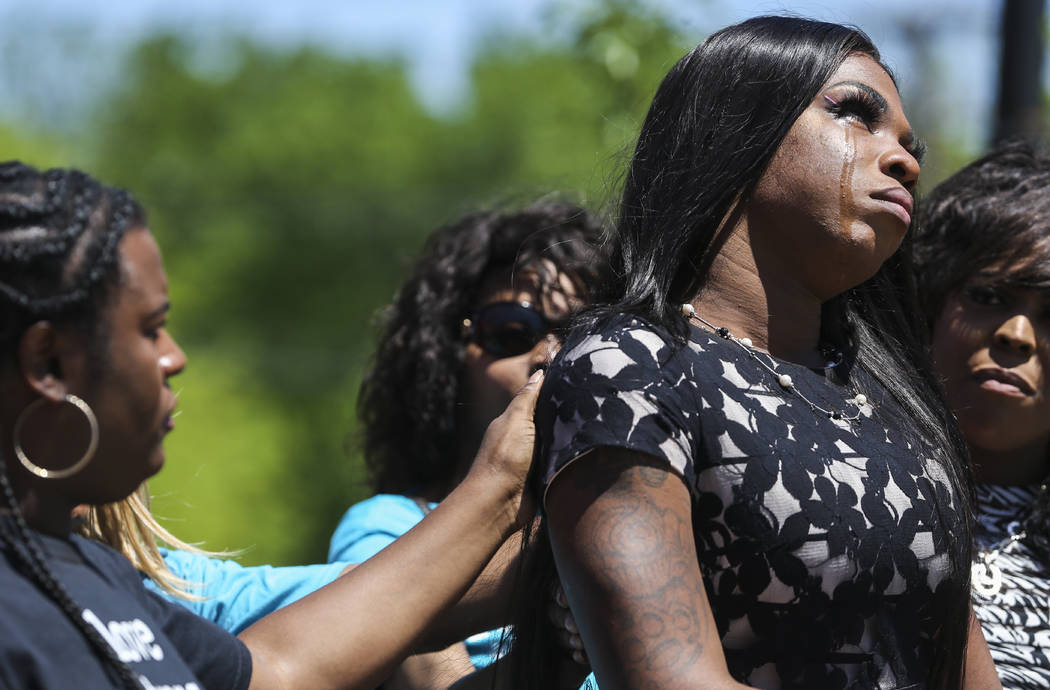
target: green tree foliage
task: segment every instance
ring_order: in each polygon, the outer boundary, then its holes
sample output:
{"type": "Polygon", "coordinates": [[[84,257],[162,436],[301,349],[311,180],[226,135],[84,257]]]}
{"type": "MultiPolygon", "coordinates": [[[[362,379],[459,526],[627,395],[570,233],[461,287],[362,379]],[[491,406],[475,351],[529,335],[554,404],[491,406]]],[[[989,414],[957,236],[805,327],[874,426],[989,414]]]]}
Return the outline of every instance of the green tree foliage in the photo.
{"type": "Polygon", "coordinates": [[[32,133],[22,128],[0,122],[0,161],[15,160],[20,160],[44,167],[52,167],[60,165],[68,165],[71,158],[69,147],[65,146],[63,142],[37,134],[32,133]]]}
{"type": "Polygon", "coordinates": [[[553,46],[535,41],[493,38],[482,52],[473,71],[475,94],[462,126],[484,139],[479,169],[503,169],[510,175],[498,183],[514,185],[520,188],[575,189],[583,192],[594,205],[615,198],[618,176],[627,161],[637,131],[659,80],[691,42],[676,34],[664,17],[646,11],[631,2],[611,3],[583,20],[563,44],[553,46]]]}
{"type": "Polygon", "coordinates": [[[173,294],[173,327],[190,354],[190,369],[175,385],[183,387],[179,431],[169,441],[169,470],[157,480],[157,489],[175,491],[174,505],[157,504],[158,512],[186,520],[180,532],[220,548],[258,544],[248,560],[285,562],[321,558],[326,535],[341,509],[363,493],[361,481],[343,451],[343,438],[351,430],[349,409],[358,374],[370,348],[370,319],[375,308],[389,298],[403,262],[429,224],[448,213],[441,177],[432,173],[424,157],[442,137],[438,123],[424,112],[409,88],[400,63],[341,60],[309,48],[287,54],[241,42],[230,48],[231,71],[220,77],[191,69],[189,43],[165,36],[145,43],[130,57],[130,76],[101,116],[96,154],[100,176],[131,188],[146,206],[168,262],[173,294]]]}
{"type": "Polygon", "coordinates": [[[618,153],[628,146],[659,77],[682,48],[664,22],[615,4],[560,42],[514,39],[487,43],[476,60],[471,97],[465,106],[444,117],[427,112],[413,93],[401,61],[346,59],[309,47],[288,52],[232,38],[221,54],[202,61],[186,37],[162,36],[143,43],[129,57],[125,79],[100,110],[92,137],[93,169],[105,180],[129,187],[146,206],[166,258],[173,297],[172,328],[191,358],[187,371],[172,383],[181,393],[177,431],[168,439],[168,467],[153,483],[156,511],[178,535],[216,549],[254,546],[243,562],[291,563],[323,559],[329,534],[343,509],[369,494],[355,449],[354,394],[374,343],[373,314],[389,299],[429,230],[470,207],[500,201],[522,202],[553,191],[603,200],[618,153]]]}
{"type": "Polygon", "coordinates": [[[0,128],[0,150],[41,165],[74,163],[130,189],[145,205],[167,261],[173,304],[171,328],[189,354],[188,371],[171,382],[180,393],[181,413],[166,444],[168,465],[152,484],[155,511],[177,535],[217,550],[251,547],[242,562],[282,564],[323,560],[331,530],[346,506],[370,494],[356,447],[355,393],[374,344],[374,314],[389,300],[430,229],[477,205],[526,202],[539,195],[563,192],[596,206],[615,199],[617,182],[658,79],[700,36],[680,37],[665,18],[630,0],[609,0],[586,16],[553,16],[546,37],[492,36],[478,51],[471,74],[471,91],[460,107],[439,116],[418,101],[401,60],[346,58],[312,47],[281,49],[235,38],[204,44],[186,35],[152,37],[129,54],[119,85],[100,99],[96,116],[88,120],[79,153],[40,145],[40,139],[0,128]]]}

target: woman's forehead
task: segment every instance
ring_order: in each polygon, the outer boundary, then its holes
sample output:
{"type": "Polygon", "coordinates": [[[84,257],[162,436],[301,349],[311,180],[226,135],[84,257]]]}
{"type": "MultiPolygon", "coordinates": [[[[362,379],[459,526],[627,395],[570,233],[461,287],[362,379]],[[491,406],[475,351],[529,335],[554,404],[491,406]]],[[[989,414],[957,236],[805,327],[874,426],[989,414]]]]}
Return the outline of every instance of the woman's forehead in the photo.
{"type": "Polygon", "coordinates": [[[159,249],[151,233],[146,228],[136,228],[126,233],[120,241],[121,292],[127,295],[154,301],[167,298],[168,284],[159,249]]]}
{"type": "Polygon", "coordinates": [[[565,310],[577,306],[579,302],[577,286],[571,274],[562,270],[550,259],[541,259],[523,266],[508,266],[495,269],[486,274],[480,285],[478,292],[478,305],[494,301],[528,301],[536,303],[545,309],[565,310]]]}
{"type": "Polygon", "coordinates": [[[971,270],[971,275],[974,280],[987,284],[996,284],[1019,288],[1027,287],[1041,289],[1050,288],[1050,237],[1037,242],[1017,242],[996,258],[982,266],[971,270]]]}
{"type": "Polygon", "coordinates": [[[854,53],[847,57],[829,79],[823,88],[828,88],[840,83],[856,83],[863,84],[877,91],[888,103],[891,107],[903,112],[903,108],[895,80],[883,65],[868,55],[861,53],[854,53]]]}

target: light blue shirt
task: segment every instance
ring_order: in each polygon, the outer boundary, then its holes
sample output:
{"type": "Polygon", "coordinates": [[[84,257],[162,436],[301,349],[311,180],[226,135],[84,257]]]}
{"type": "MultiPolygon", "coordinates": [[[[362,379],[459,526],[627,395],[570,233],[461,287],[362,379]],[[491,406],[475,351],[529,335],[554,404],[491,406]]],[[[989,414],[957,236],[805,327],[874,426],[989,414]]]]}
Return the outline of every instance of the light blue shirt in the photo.
{"type": "MultiPolygon", "coordinates": [[[[328,556],[329,563],[340,562],[362,562],[374,555],[419,523],[426,513],[414,499],[401,495],[379,494],[350,507],[339,522],[332,536],[328,556]]],[[[427,503],[428,510],[435,508],[437,503],[427,503]]]]}
{"type": "MultiPolygon", "coordinates": [[[[332,537],[329,552],[329,561],[361,562],[370,558],[420,522],[425,515],[423,508],[413,499],[402,495],[380,494],[351,506],[341,520],[332,537]]],[[[478,669],[493,664],[498,657],[502,629],[475,634],[464,640],[472,664],[478,669]]],[[[438,504],[427,503],[428,510],[432,510],[438,504]]]]}
{"type": "MultiPolygon", "coordinates": [[[[401,495],[379,494],[354,505],[346,512],[332,536],[329,553],[329,561],[363,562],[413,527],[424,517],[425,513],[414,499],[401,495]]],[[[470,636],[465,642],[471,661],[476,668],[484,668],[497,660],[502,629],[470,636]]],[[[592,673],[582,686],[580,690],[599,690],[592,673]]],[[[427,510],[432,510],[438,504],[429,502],[427,510]]]]}
{"type": "Polygon", "coordinates": [[[200,587],[190,587],[189,592],[206,598],[200,601],[187,601],[167,593],[146,576],[142,578],[146,587],[169,600],[185,607],[236,635],[259,619],[309,594],[337,578],[348,563],[335,563],[288,567],[258,566],[248,568],[233,561],[207,557],[202,555],[161,548],[161,553],[170,570],[177,576],[200,587]]]}

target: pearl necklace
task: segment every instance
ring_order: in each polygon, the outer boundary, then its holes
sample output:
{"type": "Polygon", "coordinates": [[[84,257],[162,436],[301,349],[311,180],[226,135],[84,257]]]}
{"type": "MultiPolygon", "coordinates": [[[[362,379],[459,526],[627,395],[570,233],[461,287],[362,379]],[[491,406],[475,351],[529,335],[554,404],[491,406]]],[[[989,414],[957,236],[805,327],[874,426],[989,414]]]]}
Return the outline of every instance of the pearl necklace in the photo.
{"type": "Polygon", "coordinates": [[[732,335],[727,328],[714,326],[698,315],[692,304],[686,303],[681,306],[682,314],[688,319],[695,319],[720,337],[737,344],[752,359],[771,374],[783,390],[797,396],[813,411],[834,420],[840,420],[853,424],[859,424],[863,417],[863,408],[869,404],[865,395],[859,393],[852,397],[845,400],[846,405],[854,407],[856,411],[850,416],[838,410],[825,409],[808,398],[795,386],[790,375],[781,373],[776,370],[774,360],[767,354],[768,363],[759,358],[759,351],[755,350],[751,341],[748,337],[738,338],[732,335]]]}

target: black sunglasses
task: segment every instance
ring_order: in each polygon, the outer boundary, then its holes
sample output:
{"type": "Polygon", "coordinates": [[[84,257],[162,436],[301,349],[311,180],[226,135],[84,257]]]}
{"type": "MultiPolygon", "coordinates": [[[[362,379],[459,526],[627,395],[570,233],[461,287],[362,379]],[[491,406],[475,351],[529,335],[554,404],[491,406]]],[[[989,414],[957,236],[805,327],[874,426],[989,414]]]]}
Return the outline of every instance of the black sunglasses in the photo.
{"type": "Polygon", "coordinates": [[[539,312],[528,302],[493,302],[485,305],[478,310],[472,318],[463,320],[467,339],[479,345],[483,350],[497,358],[505,358],[520,355],[530,351],[552,331],[564,325],[561,321],[552,321],[539,312]]]}

